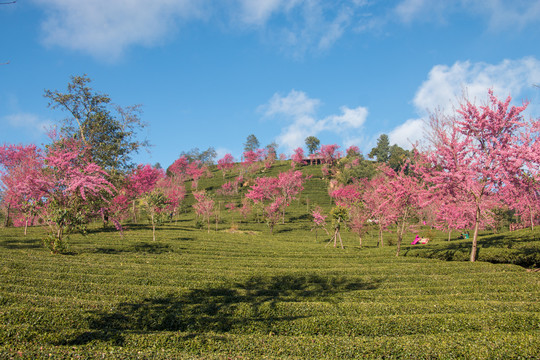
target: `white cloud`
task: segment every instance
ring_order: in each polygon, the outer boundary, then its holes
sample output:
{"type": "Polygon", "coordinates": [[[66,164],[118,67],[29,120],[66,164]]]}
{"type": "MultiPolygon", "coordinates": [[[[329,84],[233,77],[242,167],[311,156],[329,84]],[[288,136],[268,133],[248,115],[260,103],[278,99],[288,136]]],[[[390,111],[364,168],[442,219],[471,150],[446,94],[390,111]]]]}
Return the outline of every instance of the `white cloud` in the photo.
{"type": "Polygon", "coordinates": [[[33,0],[46,10],[47,19],[42,23],[43,40],[46,45],[59,46],[93,55],[101,58],[114,60],[122,55],[129,46],[134,45],[152,46],[158,44],[172,32],[178,19],[192,17],[197,17],[201,14],[194,2],[187,0],[155,0],[151,1],[137,0],[101,0],[83,1],[61,0],[33,0]]]}
{"type": "Polygon", "coordinates": [[[58,46],[88,54],[98,58],[113,61],[120,58],[130,46],[145,46],[149,47],[159,45],[175,34],[179,25],[190,20],[209,20],[213,23],[230,23],[230,27],[260,31],[267,39],[281,47],[284,52],[299,56],[310,50],[325,51],[339,40],[351,24],[350,19],[357,10],[366,6],[365,2],[354,0],[347,0],[338,4],[328,2],[324,0],[230,0],[223,2],[208,0],[155,0],[151,1],[135,0],[99,0],[85,1],[63,0],[32,0],[45,11],[45,18],[41,25],[43,44],[50,46],[58,46]]]}
{"type": "Polygon", "coordinates": [[[276,141],[286,151],[290,152],[295,148],[303,146],[305,138],[311,135],[316,136],[322,132],[329,132],[340,136],[344,138],[344,142],[350,142],[353,137],[358,134],[352,131],[361,129],[366,120],[368,113],[367,108],[363,107],[351,108],[344,106],[340,108],[340,114],[336,114],[321,118],[316,117],[316,112],[321,100],[309,98],[304,92],[293,90],[286,96],[282,96],[278,94],[274,94],[267,104],[260,107],[266,117],[277,116],[289,122],[282,130],[276,141]]]}
{"type": "Polygon", "coordinates": [[[451,66],[439,65],[432,68],[428,75],[428,79],[422,83],[415,96],[413,101],[418,113],[423,115],[438,108],[447,111],[452,111],[465,94],[472,103],[476,100],[483,101],[487,98],[487,90],[492,89],[498,97],[503,98],[510,95],[518,102],[526,95],[526,91],[531,89],[533,83],[540,83],[540,61],[531,57],[515,60],[505,60],[498,64],[462,62],[457,62],[451,66]]]}
{"type": "Polygon", "coordinates": [[[409,23],[420,18],[425,18],[425,13],[428,12],[432,14],[440,12],[440,8],[443,7],[446,2],[426,0],[405,0],[398,4],[395,9],[395,12],[400,20],[405,23],[409,23]]]}
{"type": "Polygon", "coordinates": [[[281,12],[288,12],[302,2],[302,0],[239,0],[240,14],[240,18],[245,24],[260,25],[264,25],[273,14],[281,12]]]}
{"type": "Polygon", "coordinates": [[[272,97],[267,105],[260,107],[261,110],[264,110],[266,116],[279,115],[284,115],[298,117],[309,114],[315,113],[316,109],[320,104],[319,99],[310,99],[304,92],[293,90],[288,95],[284,97],[276,93],[272,97]]]}
{"type": "Polygon", "coordinates": [[[540,1],[536,0],[514,0],[510,2],[499,0],[488,0],[480,2],[464,1],[465,4],[475,11],[488,17],[490,30],[504,30],[514,28],[522,29],[528,25],[540,22],[540,1]]]}
{"type": "MultiPolygon", "coordinates": [[[[473,63],[469,61],[457,62],[451,66],[443,65],[435,65],[428,74],[427,80],[423,82],[416,92],[413,103],[420,118],[416,119],[410,119],[391,130],[389,134],[390,143],[395,143],[404,148],[410,149],[411,145],[423,139],[425,122],[431,113],[436,111],[445,114],[452,114],[462,101],[464,96],[470,101],[480,106],[487,102],[487,90],[491,88],[499,99],[505,99],[508,95],[512,96],[514,105],[521,105],[522,100],[526,100],[528,91],[535,91],[532,86],[533,83],[540,83],[540,61],[531,57],[515,60],[505,60],[498,64],[490,64],[481,62],[473,63]]],[[[540,107],[536,104],[530,104],[525,114],[537,114],[540,107]]]]}
{"type": "Polygon", "coordinates": [[[158,46],[174,35],[180,25],[191,20],[205,20],[209,23],[228,24],[234,28],[259,31],[265,39],[279,47],[286,53],[300,58],[308,52],[328,51],[348,30],[363,32],[378,29],[394,19],[404,23],[412,23],[418,21],[434,21],[445,22],[452,15],[470,15],[483,18],[490,29],[500,31],[511,29],[520,30],[530,25],[537,25],[540,21],[540,0],[517,0],[510,2],[499,0],[487,0],[483,1],[463,0],[434,1],[426,0],[403,0],[394,7],[367,0],[346,0],[335,2],[324,0],[229,0],[225,1],[201,0],[97,0],[87,1],[65,0],[32,0],[44,10],[45,18],[41,24],[43,43],[50,46],[58,46],[92,55],[101,59],[113,61],[121,57],[130,46],[158,46]]]}
{"type": "Polygon", "coordinates": [[[495,0],[485,0],[481,1],[471,0],[450,0],[442,1],[420,0],[403,0],[394,8],[394,12],[400,21],[406,23],[410,23],[414,21],[436,21],[444,23],[448,17],[454,14],[476,15],[485,18],[491,30],[500,31],[511,29],[522,29],[526,26],[540,22],[540,0],[515,0],[511,1],[495,0]]]}
{"type": "Polygon", "coordinates": [[[361,128],[367,118],[368,112],[367,108],[360,107],[352,109],[345,106],[341,108],[342,115],[332,115],[325,119],[325,122],[329,124],[327,125],[339,132],[341,128],[344,132],[345,130],[361,128]]]}
{"type": "Polygon", "coordinates": [[[23,129],[30,133],[34,136],[38,136],[44,134],[52,127],[52,123],[49,121],[40,119],[37,115],[29,113],[18,113],[16,114],[8,115],[3,118],[2,122],[12,129],[23,129]]]}
{"type": "Polygon", "coordinates": [[[411,149],[414,144],[422,140],[424,136],[424,125],[425,123],[423,119],[409,119],[404,123],[395,128],[388,134],[390,143],[395,144],[405,149],[411,149]]]}
{"type": "Polygon", "coordinates": [[[343,9],[333,21],[327,26],[327,30],[322,34],[318,43],[318,48],[321,50],[325,50],[329,48],[342,36],[346,29],[349,25],[351,16],[349,9],[343,9]]]}

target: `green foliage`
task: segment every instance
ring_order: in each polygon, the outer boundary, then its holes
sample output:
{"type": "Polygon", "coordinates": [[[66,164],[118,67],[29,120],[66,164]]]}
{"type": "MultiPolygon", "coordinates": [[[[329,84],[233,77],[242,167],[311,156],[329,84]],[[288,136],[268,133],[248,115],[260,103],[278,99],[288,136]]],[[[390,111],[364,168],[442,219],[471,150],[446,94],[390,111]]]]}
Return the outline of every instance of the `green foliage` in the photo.
{"type": "Polygon", "coordinates": [[[244,151],[253,151],[257,150],[260,146],[260,143],[256,136],[254,134],[250,134],[246,139],[246,141],[244,144],[244,151]]]}
{"type": "MultiPolygon", "coordinates": [[[[494,263],[507,264],[513,264],[530,268],[538,268],[540,265],[540,231],[521,230],[502,234],[487,235],[480,238],[478,242],[477,260],[494,263]]],[[[436,259],[448,261],[465,261],[469,259],[470,255],[470,239],[456,241],[444,242],[427,247],[409,247],[406,252],[407,256],[416,256],[436,259]]]]}
{"type": "Polygon", "coordinates": [[[334,228],[340,228],[342,224],[346,224],[349,218],[349,211],[346,207],[340,206],[334,206],[331,211],[330,214],[332,218],[332,224],[334,228]]]}
{"type": "Polygon", "coordinates": [[[371,159],[376,158],[376,161],[379,162],[387,163],[390,167],[396,171],[399,171],[403,165],[407,160],[411,158],[411,152],[402,148],[396,144],[390,145],[388,135],[382,134],[377,141],[377,146],[372,149],[368,156],[371,159]]]}
{"type": "Polygon", "coordinates": [[[49,234],[43,239],[43,243],[52,253],[63,253],[67,248],[67,240],[64,235],[75,231],[79,231],[84,235],[86,234],[88,221],[88,215],[89,207],[80,197],[76,197],[68,204],[61,204],[54,200],[50,201],[47,206],[46,220],[49,225],[49,234]]]}
{"type": "Polygon", "coordinates": [[[376,158],[377,162],[387,162],[389,158],[390,149],[390,145],[388,135],[382,133],[377,141],[377,146],[373,148],[372,149],[368,155],[369,159],[376,158]]]}
{"type": "Polygon", "coordinates": [[[68,248],[67,240],[64,236],[59,238],[56,234],[51,233],[47,235],[42,239],[42,240],[45,247],[51,251],[51,253],[56,254],[62,254],[67,252],[68,248]]]}
{"type": "Polygon", "coordinates": [[[313,136],[309,136],[305,139],[305,143],[306,145],[308,150],[308,154],[310,154],[310,155],[316,152],[320,145],[320,141],[317,137],[313,136]]]}
{"type": "Polygon", "coordinates": [[[357,158],[345,157],[340,159],[337,165],[338,170],[335,177],[338,182],[345,185],[351,183],[355,180],[360,179],[370,179],[376,174],[377,170],[374,162],[357,158]]]}
{"type": "Polygon", "coordinates": [[[411,152],[408,150],[406,150],[395,144],[389,148],[389,154],[387,162],[390,167],[396,171],[399,171],[407,159],[411,159],[411,152]]]}
{"type": "Polygon", "coordinates": [[[189,163],[191,163],[195,161],[199,161],[204,164],[209,165],[214,164],[217,154],[216,150],[212,146],[202,152],[196,147],[186,152],[181,152],[180,157],[185,156],[189,163]]]}
{"type": "Polygon", "coordinates": [[[54,109],[60,109],[68,112],[70,116],[63,121],[61,130],[66,136],[80,138],[85,145],[89,146],[93,161],[106,170],[125,170],[131,166],[131,154],[149,145],[147,141],[141,141],[137,140],[138,132],[147,125],[140,119],[141,110],[140,105],[135,105],[126,107],[112,106],[110,96],[96,92],[90,87],[91,79],[85,75],[81,76],[72,76],[65,93],[55,90],[45,90],[44,96],[49,99],[49,106],[54,109]]]}

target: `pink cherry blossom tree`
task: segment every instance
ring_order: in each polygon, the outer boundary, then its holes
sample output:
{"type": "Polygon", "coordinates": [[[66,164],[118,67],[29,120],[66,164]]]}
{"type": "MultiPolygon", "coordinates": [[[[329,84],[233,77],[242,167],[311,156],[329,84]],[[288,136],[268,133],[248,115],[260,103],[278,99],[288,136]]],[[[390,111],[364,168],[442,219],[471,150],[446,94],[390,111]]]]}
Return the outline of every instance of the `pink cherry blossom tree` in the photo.
{"type": "Polygon", "coordinates": [[[163,169],[157,169],[148,164],[144,165],[141,164],[134,168],[128,176],[126,180],[126,195],[131,199],[134,221],[137,222],[136,213],[136,204],[137,200],[142,198],[153,191],[159,181],[165,177],[165,173],[163,169]]]}
{"type": "Polygon", "coordinates": [[[108,174],[101,167],[91,161],[87,149],[80,140],[69,138],[63,138],[50,145],[44,160],[46,167],[42,173],[39,184],[46,184],[46,190],[44,212],[44,216],[51,229],[51,233],[45,244],[54,252],[61,252],[64,245],[64,233],[70,229],[83,226],[93,210],[91,206],[93,198],[104,200],[104,194],[112,195],[116,188],[107,180],[108,174]]]}
{"type": "Polygon", "coordinates": [[[334,165],[335,162],[341,158],[342,154],[337,150],[341,147],[340,146],[336,144],[333,144],[329,145],[322,145],[318,153],[322,158],[322,162],[325,164],[329,164],[330,166],[334,165]]]}
{"type": "Polygon", "coordinates": [[[295,171],[291,170],[279,174],[277,180],[277,187],[280,193],[280,197],[281,197],[283,201],[282,218],[282,223],[285,223],[285,209],[289,206],[291,201],[296,199],[298,194],[300,194],[304,189],[303,184],[305,181],[305,179],[300,171],[295,171]]]}
{"type": "Polygon", "coordinates": [[[313,225],[311,231],[315,230],[316,242],[317,240],[317,233],[318,229],[322,229],[327,233],[325,234],[330,235],[327,229],[326,228],[326,221],[327,215],[324,215],[323,212],[322,208],[320,206],[316,206],[312,211],[311,214],[313,218],[313,225]]]}
{"type": "Polygon", "coordinates": [[[437,208],[436,213],[438,221],[433,225],[441,231],[448,231],[448,241],[451,241],[452,230],[464,229],[474,224],[474,208],[471,206],[466,206],[466,201],[461,201],[457,199],[440,199],[442,200],[437,202],[437,208]]]}
{"type": "Polygon", "coordinates": [[[264,208],[264,212],[267,223],[270,228],[271,235],[273,235],[273,231],[275,226],[278,222],[280,218],[281,214],[281,209],[285,207],[285,202],[284,197],[278,196],[269,204],[264,208]]]}
{"type": "Polygon", "coordinates": [[[34,145],[23,146],[21,145],[5,145],[0,148],[0,187],[3,191],[3,198],[6,208],[6,225],[10,221],[10,210],[13,208],[19,211],[24,219],[24,234],[27,235],[27,227],[30,220],[37,216],[42,205],[42,199],[45,194],[47,182],[44,183],[41,175],[44,167],[42,152],[34,145]]]}
{"type": "Polygon", "coordinates": [[[468,101],[464,102],[457,111],[455,118],[437,114],[431,115],[430,124],[433,149],[428,155],[428,161],[431,166],[425,167],[424,177],[436,191],[447,197],[457,197],[468,200],[466,205],[472,206],[474,210],[474,229],[470,259],[471,263],[476,260],[478,232],[483,213],[489,203],[501,201],[500,196],[516,184],[512,181],[520,177],[523,172],[531,172],[534,177],[538,176],[539,162],[538,153],[534,151],[540,149],[540,120],[525,121],[521,113],[528,107],[526,103],[521,106],[510,106],[511,100],[510,96],[504,101],[497,100],[492,90],[488,90],[489,100],[486,105],[477,106],[468,101]]]}
{"type": "Polygon", "coordinates": [[[228,153],[224,155],[224,157],[218,160],[218,169],[222,171],[223,175],[224,179],[225,177],[227,172],[233,169],[234,168],[235,160],[233,156],[229,153],[228,153]]]}
{"type": "Polygon", "coordinates": [[[276,213],[281,214],[281,208],[284,204],[284,199],[280,195],[280,190],[278,186],[278,178],[272,177],[260,177],[255,179],[255,184],[251,186],[246,195],[246,198],[250,199],[257,205],[263,206],[263,213],[272,233],[276,223],[275,219],[276,213]]]}
{"type": "Polygon", "coordinates": [[[263,149],[258,149],[254,150],[248,150],[243,153],[243,159],[242,166],[245,172],[249,173],[253,173],[257,172],[260,168],[260,164],[266,156],[266,151],[263,149]]]}
{"type": "Polygon", "coordinates": [[[187,170],[189,165],[189,162],[186,156],[182,156],[176,160],[171,164],[167,170],[167,174],[172,177],[175,177],[179,182],[183,182],[187,180],[188,176],[187,170]]]}
{"type": "Polygon", "coordinates": [[[213,199],[207,194],[205,190],[201,190],[193,193],[194,196],[197,202],[192,206],[195,210],[197,215],[203,218],[207,222],[207,226],[208,234],[210,231],[210,220],[214,214],[215,210],[215,204],[213,199]]]}
{"type": "Polygon", "coordinates": [[[291,161],[292,159],[291,166],[293,167],[298,166],[305,165],[304,156],[305,158],[305,156],[303,148],[299,147],[298,148],[294,150],[294,154],[292,156],[291,161]]]}
{"type": "Polygon", "coordinates": [[[167,210],[173,217],[176,216],[182,202],[186,196],[186,192],[185,187],[174,178],[168,176],[163,178],[157,183],[157,187],[161,190],[166,199],[167,210]]]}
{"type": "Polygon", "coordinates": [[[379,166],[379,170],[387,177],[386,191],[388,191],[387,202],[388,206],[392,207],[392,212],[396,219],[397,223],[397,249],[396,256],[399,256],[403,237],[405,230],[410,218],[418,213],[421,207],[425,205],[429,202],[429,198],[427,190],[423,182],[421,175],[415,173],[407,166],[402,166],[398,173],[384,163],[379,166]],[[408,173],[406,175],[406,169],[409,169],[408,173]]]}
{"type": "Polygon", "coordinates": [[[359,147],[355,145],[352,145],[346,149],[346,156],[349,157],[357,157],[361,156],[361,153],[359,147]]]}
{"type": "Polygon", "coordinates": [[[156,241],[156,225],[160,224],[163,220],[165,216],[165,210],[169,204],[167,198],[163,192],[161,188],[156,187],[151,192],[145,193],[142,199],[144,205],[149,216],[152,227],[152,233],[153,241],[156,241]]]}
{"type": "Polygon", "coordinates": [[[199,179],[205,175],[208,169],[207,168],[204,164],[197,160],[188,165],[186,171],[188,178],[192,179],[192,188],[197,189],[198,189],[198,185],[199,179]]]}
{"type": "Polygon", "coordinates": [[[533,230],[540,214],[540,179],[537,175],[536,178],[531,174],[524,174],[520,177],[514,179],[514,187],[504,193],[505,203],[509,204],[516,212],[519,217],[523,227],[529,226],[533,230]]]}
{"type": "Polygon", "coordinates": [[[379,173],[371,179],[364,182],[365,188],[363,192],[362,200],[366,209],[369,211],[368,216],[368,220],[378,225],[379,232],[379,240],[377,246],[384,246],[383,232],[392,224],[396,221],[398,215],[393,205],[393,196],[387,175],[383,173],[379,173]]]}
{"type": "Polygon", "coordinates": [[[367,229],[366,225],[370,215],[369,211],[365,207],[362,199],[364,188],[363,183],[359,182],[355,182],[355,183],[340,187],[330,192],[330,196],[334,199],[337,205],[348,209],[349,211],[347,224],[352,231],[359,235],[359,246],[362,247],[362,238],[367,229]]]}

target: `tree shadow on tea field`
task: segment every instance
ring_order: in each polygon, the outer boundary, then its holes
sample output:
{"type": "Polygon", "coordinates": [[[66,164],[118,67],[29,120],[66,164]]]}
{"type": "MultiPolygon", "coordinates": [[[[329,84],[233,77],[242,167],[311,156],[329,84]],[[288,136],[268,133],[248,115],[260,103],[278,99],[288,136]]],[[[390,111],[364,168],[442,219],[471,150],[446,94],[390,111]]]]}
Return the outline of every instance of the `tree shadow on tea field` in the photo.
{"type": "Polygon", "coordinates": [[[382,280],[367,280],[338,277],[326,277],[315,275],[282,275],[270,277],[252,277],[241,283],[235,283],[228,286],[213,287],[205,289],[193,289],[183,294],[143,299],[139,301],[121,303],[110,311],[92,311],[88,313],[87,322],[89,330],[58,345],[80,345],[95,341],[103,341],[118,345],[123,345],[125,333],[146,333],[164,331],[178,331],[190,333],[199,333],[212,332],[216,333],[254,331],[270,332],[274,325],[310,316],[306,315],[300,316],[277,307],[278,303],[313,301],[335,301],[338,295],[352,291],[368,291],[378,288],[382,280]]]}

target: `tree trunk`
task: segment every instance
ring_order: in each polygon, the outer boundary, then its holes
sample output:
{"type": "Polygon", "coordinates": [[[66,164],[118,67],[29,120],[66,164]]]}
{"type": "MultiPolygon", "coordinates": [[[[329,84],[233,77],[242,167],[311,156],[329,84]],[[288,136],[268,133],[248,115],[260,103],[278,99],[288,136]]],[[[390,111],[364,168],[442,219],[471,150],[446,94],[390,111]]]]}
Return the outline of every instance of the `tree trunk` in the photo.
{"type": "Polygon", "coordinates": [[[24,233],[25,237],[27,234],[28,220],[29,222],[28,216],[25,221],[25,226],[24,233]]]}
{"type": "Polygon", "coordinates": [[[132,213],[133,211],[133,220],[135,224],[137,222],[136,211],[136,200],[133,200],[132,213]]]}
{"type": "Polygon", "coordinates": [[[155,227],[154,214],[152,213],[151,217],[152,225],[153,237],[153,241],[155,241],[156,240],[155,235],[155,227]]]}
{"type": "Polygon", "coordinates": [[[480,212],[480,208],[477,206],[475,218],[475,222],[473,238],[470,260],[471,262],[475,262],[476,260],[477,244],[477,240],[479,225],[480,212]]]}
{"type": "Polygon", "coordinates": [[[530,218],[531,227],[531,231],[534,231],[534,218],[532,208],[533,207],[529,206],[530,218]]]}
{"type": "Polygon", "coordinates": [[[383,230],[381,225],[379,225],[379,240],[377,246],[378,248],[380,243],[380,247],[384,247],[383,236],[383,230]]]}
{"type": "Polygon", "coordinates": [[[104,209],[100,209],[103,211],[101,211],[103,226],[103,228],[106,228],[108,224],[108,214],[106,214],[106,210],[104,209]]]}
{"type": "Polygon", "coordinates": [[[8,202],[8,205],[6,211],[6,217],[4,223],[4,227],[8,227],[9,226],[10,214],[10,210],[11,206],[8,202]]]}
{"type": "Polygon", "coordinates": [[[402,223],[401,225],[401,229],[398,228],[398,235],[397,248],[396,257],[398,257],[400,252],[402,240],[403,239],[404,229],[406,224],[407,210],[406,210],[404,214],[402,223]]]}
{"type": "Polygon", "coordinates": [[[363,236],[359,235],[359,246],[361,249],[362,245],[362,237],[363,236]]]}

